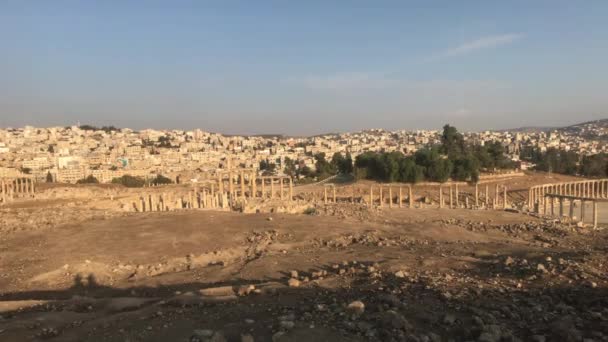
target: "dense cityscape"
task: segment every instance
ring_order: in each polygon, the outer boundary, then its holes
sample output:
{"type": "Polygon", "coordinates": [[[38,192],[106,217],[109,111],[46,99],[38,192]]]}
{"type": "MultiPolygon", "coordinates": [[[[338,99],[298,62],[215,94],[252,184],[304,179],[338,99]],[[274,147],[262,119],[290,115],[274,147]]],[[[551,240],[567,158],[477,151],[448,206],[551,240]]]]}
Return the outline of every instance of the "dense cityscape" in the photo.
{"type": "MultiPolygon", "coordinates": [[[[137,131],[112,127],[97,128],[89,125],[66,127],[37,128],[29,126],[14,129],[10,128],[0,130],[0,177],[15,177],[27,175],[43,182],[47,181],[74,183],[91,176],[101,183],[107,183],[126,175],[151,179],[161,175],[174,181],[179,178],[194,182],[204,173],[232,167],[240,167],[258,169],[263,172],[279,175],[286,173],[286,164],[300,178],[315,175],[307,170],[315,170],[316,156],[323,153],[328,160],[337,153],[345,156],[349,154],[354,161],[358,155],[368,152],[400,152],[407,156],[421,150],[441,143],[442,130],[392,131],[373,129],[360,132],[320,135],[311,137],[255,136],[229,136],[199,130],[158,130],[148,129],[137,131]]],[[[604,137],[608,131],[605,121],[597,121],[559,129],[533,130],[489,131],[463,134],[466,143],[481,146],[497,142],[502,146],[505,156],[515,163],[516,167],[525,170],[536,166],[528,160],[519,160],[523,150],[531,148],[542,153],[550,149],[566,151],[576,151],[582,155],[594,155],[606,151],[607,145],[604,137]]]]}

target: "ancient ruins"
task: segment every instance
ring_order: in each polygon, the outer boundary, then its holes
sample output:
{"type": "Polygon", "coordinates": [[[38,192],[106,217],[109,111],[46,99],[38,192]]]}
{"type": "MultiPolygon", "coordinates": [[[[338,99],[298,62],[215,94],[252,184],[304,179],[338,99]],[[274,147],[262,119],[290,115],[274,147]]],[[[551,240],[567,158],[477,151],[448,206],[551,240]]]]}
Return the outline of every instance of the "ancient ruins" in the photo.
{"type": "Polygon", "coordinates": [[[24,199],[26,198],[30,199],[34,197],[35,191],[35,182],[33,178],[19,177],[21,178],[4,178],[0,179],[0,203],[8,203],[20,198],[24,199]]]}
{"type": "Polygon", "coordinates": [[[556,205],[558,206],[557,217],[561,218],[565,216],[565,207],[569,208],[567,217],[572,221],[576,219],[575,210],[578,206],[580,215],[578,218],[580,223],[585,225],[586,213],[586,204],[591,204],[592,210],[592,224],[594,228],[598,228],[598,203],[603,202],[608,202],[608,179],[598,179],[594,180],[589,180],[538,185],[531,187],[529,191],[528,200],[528,207],[538,214],[554,217],[556,216],[556,205]]]}

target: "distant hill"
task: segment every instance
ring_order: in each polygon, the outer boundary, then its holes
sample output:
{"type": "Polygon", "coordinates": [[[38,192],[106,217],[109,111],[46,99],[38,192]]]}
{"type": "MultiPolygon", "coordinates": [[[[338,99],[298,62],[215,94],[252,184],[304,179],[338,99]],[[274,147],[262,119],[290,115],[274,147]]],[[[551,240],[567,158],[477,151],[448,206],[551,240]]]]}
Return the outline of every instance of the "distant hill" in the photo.
{"type": "Polygon", "coordinates": [[[510,132],[529,133],[547,132],[560,128],[554,127],[546,127],[528,126],[524,126],[526,127],[522,127],[510,129],[496,130],[499,132],[510,132]]]}
{"type": "Polygon", "coordinates": [[[528,126],[510,129],[498,130],[499,132],[503,132],[507,131],[512,132],[531,133],[538,132],[561,131],[571,133],[575,133],[583,131],[587,131],[592,128],[599,129],[603,129],[608,130],[608,119],[601,119],[597,120],[589,121],[566,126],[559,127],[553,126],[554,127],[546,126],[548,127],[534,126],[528,126]]]}

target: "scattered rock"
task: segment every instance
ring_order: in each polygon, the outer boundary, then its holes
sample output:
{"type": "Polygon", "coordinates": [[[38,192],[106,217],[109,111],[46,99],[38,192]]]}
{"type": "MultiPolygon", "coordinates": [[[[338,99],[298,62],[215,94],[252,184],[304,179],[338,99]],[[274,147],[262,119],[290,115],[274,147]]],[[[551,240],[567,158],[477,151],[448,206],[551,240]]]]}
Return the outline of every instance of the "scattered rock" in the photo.
{"type": "Polygon", "coordinates": [[[352,314],[359,315],[363,314],[365,310],[365,305],[363,302],[359,301],[352,301],[347,307],[347,311],[352,314]]]}

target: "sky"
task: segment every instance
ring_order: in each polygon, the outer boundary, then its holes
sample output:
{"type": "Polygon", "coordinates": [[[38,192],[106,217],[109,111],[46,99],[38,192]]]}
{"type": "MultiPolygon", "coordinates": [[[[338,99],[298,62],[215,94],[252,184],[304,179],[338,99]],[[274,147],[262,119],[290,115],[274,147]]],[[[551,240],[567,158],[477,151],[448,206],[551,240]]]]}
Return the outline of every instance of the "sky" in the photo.
{"type": "Polygon", "coordinates": [[[195,129],[232,134],[273,134],[306,135],[377,128],[393,130],[438,129],[448,122],[463,131],[511,128],[525,126],[559,126],[608,117],[608,1],[515,0],[505,1],[364,1],[352,0],[262,1],[128,1],[52,1],[0,0],[0,127],[44,126],[65,126],[79,123],[134,128],[195,129]]]}

